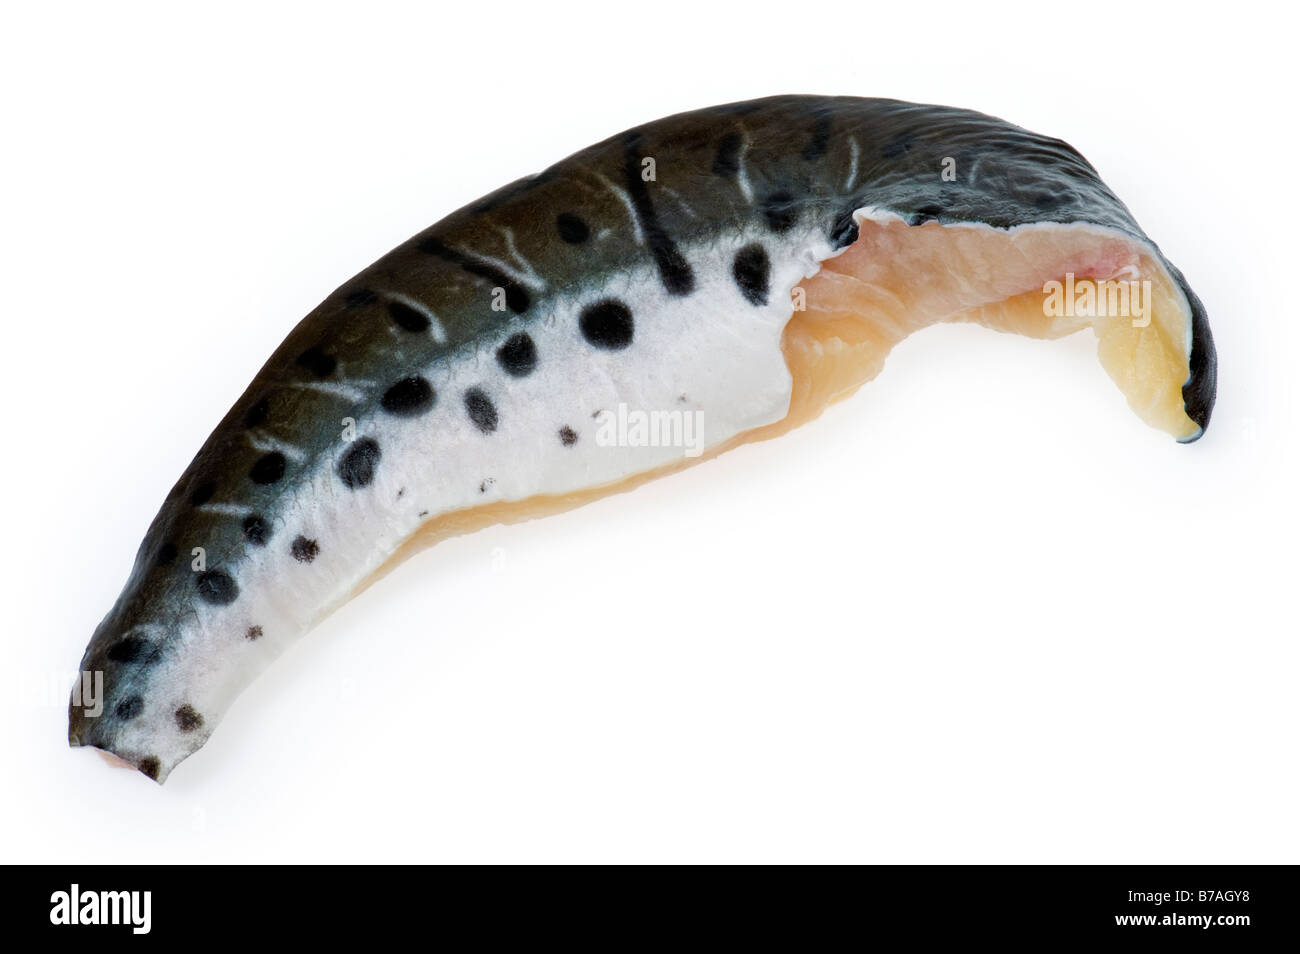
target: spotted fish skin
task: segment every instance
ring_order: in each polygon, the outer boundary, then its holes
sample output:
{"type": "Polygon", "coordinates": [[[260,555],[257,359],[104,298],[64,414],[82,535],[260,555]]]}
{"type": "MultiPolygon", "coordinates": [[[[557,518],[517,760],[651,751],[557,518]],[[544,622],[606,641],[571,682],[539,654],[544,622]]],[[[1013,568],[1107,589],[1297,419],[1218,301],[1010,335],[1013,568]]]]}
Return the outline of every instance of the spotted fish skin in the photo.
{"type": "MultiPolygon", "coordinates": [[[[123,594],[93,634],[80,669],[104,672],[103,714],[95,716],[73,696],[69,741],[113,751],[158,781],[202,745],[237,694],[280,652],[347,596],[429,518],[481,504],[598,487],[673,462],[680,449],[596,447],[593,416],[617,406],[702,410],[708,448],[783,417],[790,404],[790,378],[778,345],[791,311],[789,289],[856,238],[855,210],[886,209],[910,222],[979,223],[1003,229],[1033,223],[1091,223],[1135,237],[1158,251],[1088,163],[1068,145],[974,112],[876,99],[783,96],[682,114],[628,130],[463,208],[400,246],[338,289],[296,326],[206,442],[170,493],[146,535],[123,594]],[[946,156],[964,172],[953,182],[935,175],[946,156]]],[[[1203,307],[1168,261],[1192,313],[1191,375],[1183,389],[1187,414],[1204,429],[1214,401],[1215,355],[1203,307]]]]}

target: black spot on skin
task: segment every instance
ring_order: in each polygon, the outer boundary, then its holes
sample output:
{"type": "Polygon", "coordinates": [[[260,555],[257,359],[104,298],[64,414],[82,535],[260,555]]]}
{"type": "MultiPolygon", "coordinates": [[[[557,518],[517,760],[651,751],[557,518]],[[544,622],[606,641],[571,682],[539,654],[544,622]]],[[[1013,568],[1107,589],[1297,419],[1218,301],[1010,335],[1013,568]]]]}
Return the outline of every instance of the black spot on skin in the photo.
{"type": "Polygon", "coordinates": [[[353,308],[360,307],[372,303],[377,300],[377,294],[368,288],[361,288],[349,292],[345,297],[345,303],[348,307],[353,308]]]}
{"type": "Polygon", "coordinates": [[[566,425],[560,428],[558,433],[562,444],[567,447],[575,444],[578,439],[577,433],[570,427],[566,425]]]}
{"type": "Polygon", "coordinates": [[[319,346],[313,346],[300,354],[296,360],[297,365],[307,370],[318,378],[325,378],[333,373],[337,365],[337,359],[332,355],[327,354],[319,346]]]}
{"type": "Polygon", "coordinates": [[[178,548],[174,542],[168,541],[163,544],[158,553],[157,562],[157,566],[165,566],[171,563],[175,559],[178,554],[178,548]]]}
{"type": "Polygon", "coordinates": [[[626,305],[615,299],[606,299],[584,307],[580,315],[579,321],[581,332],[590,345],[606,350],[620,350],[630,346],[634,333],[634,323],[632,314],[626,305]]]}
{"type": "Polygon", "coordinates": [[[422,241],[419,246],[421,250],[456,265],[468,273],[485,279],[493,285],[504,289],[507,305],[516,315],[527,311],[531,303],[531,296],[521,284],[498,268],[487,263],[481,262],[450,247],[437,238],[429,238],[422,241]]]}
{"type": "Polygon", "coordinates": [[[916,135],[912,132],[908,131],[899,134],[882,148],[881,155],[887,159],[895,159],[901,157],[911,149],[915,142],[916,135]]]}
{"type": "Polygon", "coordinates": [[[637,219],[660,274],[661,282],[670,295],[689,295],[696,287],[692,269],[660,222],[652,201],[647,183],[642,177],[641,157],[639,150],[639,135],[634,133],[627,136],[624,145],[624,170],[627,190],[637,219]]]}
{"type": "Polygon", "coordinates": [[[831,226],[830,235],[830,241],[834,249],[838,250],[856,242],[859,236],[859,226],[853,217],[853,211],[863,203],[855,203],[853,207],[841,214],[831,226]]]}
{"type": "Polygon", "coordinates": [[[436,393],[427,380],[420,376],[410,376],[396,382],[386,391],[381,400],[381,405],[386,412],[401,417],[410,417],[420,415],[432,409],[436,400],[436,393]]]}
{"type": "Polygon", "coordinates": [[[284,475],[286,464],[285,456],[277,451],[272,451],[259,458],[254,464],[249,474],[251,480],[260,485],[268,485],[279,481],[284,475]]]}
{"type": "Polygon", "coordinates": [[[372,438],[366,437],[354,441],[338,463],[338,474],[345,485],[352,490],[367,486],[373,481],[375,470],[381,456],[380,445],[372,438]]]}
{"type": "Polygon", "coordinates": [[[115,662],[126,663],[135,662],[150,649],[150,644],[141,638],[128,636],[114,643],[106,653],[108,659],[115,662]]]}
{"type": "Polygon", "coordinates": [[[301,563],[311,563],[319,553],[320,548],[316,541],[300,535],[293,540],[291,547],[291,553],[294,559],[301,563]]]}
{"type": "Polygon", "coordinates": [[[135,719],[143,712],[144,706],[143,699],[138,695],[132,695],[118,703],[114,710],[116,717],[123,721],[129,721],[135,719]]]}
{"type": "Polygon", "coordinates": [[[464,397],[464,405],[471,420],[482,433],[490,433],[496,430],[498,423],[498,413],[496,407],[484,391],[474,386],[466,391],[464,397]]]}
{"type": "Polygon", "coordinates": [[[479,491],[481,493],[486,493],[488,488],[495,483],[495,478],[485,478],[480,484],[479,491]]]}
{"type": "Polygon", "coordinates": [[[918,208],[911,217],[909,223],[913,227],[924,223],[928,221],[936,221],[938,217],[944,210],[941,206],[930,204],[918,208]]]}
{"type": "Polygon", "coordinates": [[[263,425],[267,419],[269,408],[269,398],[263,397],[251,406],[245,414],[244,422],[247,429],[254,429],[263,425]]]}
{"type": "Polygon", "coordinates": [[[183,732],[191,732],[202,726],[204,719],[189,703],[179,707],[174,714],[178,728],[183,732]]]}
{"type": "Polygon", "coordinates": [[[572,213],[565,212],[559,214],[556,219],[557,230],[562,240],[569,244],[580,244],[588,240],[590,234],[590,230],[586,222],[580,217],[572,213]]]}
{"type": "Polygon", "coordinates": [[[743,145],[743,136],[738,132],[733,131],[724,135],[719,142],[712,168],[713,174],[728,178],[734,177],[739,172],[739,162],[741,149],[743,145]]]}
{"type": "Polygon", "coordinates": [[[733,264],[733,277],[743,296],[751,305],[760,306],[767,304],[769,290],[770,268],[769,256],[761,244],[753,243],[741,248],[736,254],[733,264]]]}
{"type": "Polygon", "coordinates": [[[408,331],[415,333],[427,331],[431,323],[427,315],[399,301],[390,301],[387,306],[389,314],[396,324],[408,331]]]}
{"type": "Polygon", "coordinates": [[[525,377],[535,369],[537,362],[537,351],[533,340],[525,331],[513,335],[497,350],[496,357],[499,364],[506,373],[514,377],[525,377]]]}
{"type": "Polygon", "coordinates": [[[199,506],[209,501],[214,494],[217,486],[215,481],[205,481],[193,490],[190,498],[192,505],[199,506]]]}
{"type": "Polygon", "coordinates": [[[270,531],[265,519],[256,513],[245,518],[242,524],[243,533],[248,541],[257,546],[265,545],[270,535],[270,531]]]}
{"type": "Polygon", "coordinates": [[[815,120],[811,136],[801,153],[802,158],[807,161],[813,161],[823,157],[827,154],[831,128],[831,115],[828,109],[822,108],[815,111],[815,120]]]}
{"type": "Polygon", "coordinates": [[[196,587],[201,598],[206,602],[213,605],[228,605],[237,599],[239,592],[238,586],[230,575],[220,570],[209,570],[196,575],[196,587]]]}
{"type": "Polygon", "coordinates": [[[156,757],[151,756],[143,759],[138,763],[138,767],[139,771],[151,779],[156,781],[161,768],[160,760],[156,757]]]}
{"type": "Polygon", "coordinates": [[[779,191],[770,194],[763,199],[762,206],[762,211],[768,226],[775,233],[782,234],[788,231],[795,223],[797,216],[797,211],[794,198],[789,192],[779,191]]]}
{"type": "Polygon", "coordinates": [[[245,638],[251,641],[254,641],[260,638],[263,634],[263,628],[259,625],[254,625],[249,627],[249,628],[245,634],[245,638]]]}
{"type": "Polygon", "coordinates": [[[530,295],[522,286],[512,280],[497,286],[503,288],[507,305],[515,314],[523,314],[529,308],[531,301],[530,295]]]}

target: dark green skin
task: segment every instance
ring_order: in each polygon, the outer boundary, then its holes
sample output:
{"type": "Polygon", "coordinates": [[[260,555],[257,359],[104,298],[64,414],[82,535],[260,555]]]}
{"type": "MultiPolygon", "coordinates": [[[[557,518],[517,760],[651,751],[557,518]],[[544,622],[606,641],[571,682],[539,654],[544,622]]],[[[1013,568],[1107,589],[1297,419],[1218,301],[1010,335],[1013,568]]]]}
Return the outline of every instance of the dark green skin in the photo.
{"type": "MultiPolygon", "coordinates": [[[[742,226],[765,228],[777,242],[784,232],[817,227],[838,247],[856,238],[851,212],[866,205],[896,212],[910,222],[981,223],[1000,228],[1043,222],[1107,225],[1151,244],[1126,208],[1071,146],[972,111],[878,99],[782,95],[679,114],[631,129],[580,151],[537,175],[519,180],[450,215],[385,256],[333,293],[292,331],[206,442],[176,485],[146,535],[125,590],[90,642],[80,668],[105,671],[106,713],[93,721],[70,707],[71,741],[109,748],[116,729],[114,707],[147,680],[147,669],[172,650],[164,637],[110,657],[122,634],[145,621],[162,628],[185,617],[196,600],[196,575],[188,566],[191,546],[205,546],[209,565],[238,580],[240,559],[251,544],[237,521],[203,511],[194,504],[206,494],[247,504],[272,527],[308,473],[339,464],[339,418],[373,413],[384,387],[356,399],[288,387],[297,382],[326,382],[341,375],[389,383],[415,367],[477,347],[509,322],[528,322],[561,289],[590,284],[595,277],[655,258],[666,286],[689,296],[692,280],[680,249],[742,226]],[[501,258],[502,229],[509,229],[520,253],[548,283],[540,295],[467,263],[446,249],[470,249],[501,258]],[[248,444],[250,423],[262,434],[294,444],[307,454],[274,483],[260,485],[249,477],[262,453],[248,444]],[[447,340],[399,326],[387,300],[370,291],[396,292],[426,304],[441,318],[447,340]],[[602,181],[629,191],[647,242],[637,243],[626,207],[602,181]],[[611,229],[597,256],[592,243],[576,241],[575,218],[591,231],[611,229]],[[489,288],[506,286],[512,307],[506,314],[490,309],[489,288]],[[658,183],[640,184],[640,160],[654,157],[658,183]],[[956,160],[957,182],[944,182],[938,172],[946,156],[956,160]],[[660,191],[669,184],[695,215],[660,191]],[[400,342],[404,366],[394,365],[395,342],[400,342]],[[753,201],[739,187],[743,168],[753,201]],[[846,188],[855,153],[857,175],[846,188]]],[[[1186,413],[1203,428],[1207,426],[1215,396],[1215,350],[1203,307],[1177,269],[1163,260],[1190,304],[1194,322],[1190,376],[1183,388],[1186,413]]]]}

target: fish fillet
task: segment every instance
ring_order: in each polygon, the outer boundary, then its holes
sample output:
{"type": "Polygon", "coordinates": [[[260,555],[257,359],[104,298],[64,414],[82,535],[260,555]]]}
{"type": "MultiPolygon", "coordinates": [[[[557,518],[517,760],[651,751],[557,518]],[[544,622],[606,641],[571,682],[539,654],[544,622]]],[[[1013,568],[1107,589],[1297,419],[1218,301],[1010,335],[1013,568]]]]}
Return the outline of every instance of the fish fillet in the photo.
{"type": "Polygon", "coordinates": [[[890,349],[909,334],[939,322],[966,322],[1045,339],[1090,329],[1103,366],[1140,419],[1182,441],[1196,440],[1208,424],[1216,387],[1214,345],[1201,302],[1087,162],[1068,145],[971,111],[872,99],[784,96],[685,113],[628,130],[464,208],[411,239],[338,289],[289,333],[177,482],[146,535],[123,593],[92,635],[69,708],[69,742],[110,752],[159,782],[203,744],[240,692],[287,647],[338,606],[419,549],[448,536],[570,508],[803,424],[880,373],[890,349]]]}

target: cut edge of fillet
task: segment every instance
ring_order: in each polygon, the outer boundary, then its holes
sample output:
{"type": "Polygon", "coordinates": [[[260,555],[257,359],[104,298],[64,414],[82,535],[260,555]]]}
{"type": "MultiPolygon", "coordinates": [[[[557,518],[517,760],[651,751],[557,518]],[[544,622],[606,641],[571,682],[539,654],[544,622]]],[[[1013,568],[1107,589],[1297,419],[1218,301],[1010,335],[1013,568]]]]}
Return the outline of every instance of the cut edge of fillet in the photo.
{"type": "Polygon", "coordinates": [[[416,553],[443,540],[497,524],[515,523],[566,511],[713,458],[744,443],[770,439],[810,421],[878,375],[895,344],[919,329],[943,322],[972,322],[997,330],[1052,340],[1090,327],[1097,337],[1100,362],[1140,419],[1184,442],[1195,440],[1203,430],[1184,407],[1183,387],[1189,382],[1193,339],[1193,306],[1153,245],[1115,229],[1084,223],[1038,223],[1007,229],[972,223],[911,225],[892,211],[867,208],[857,210],[858,238],[792,290],[792,314],[782,334],[782,351],[792,379],[790,408],[782,419],[735,435],[701,453],[603,485],[564,494],[535,496],[473,507],[432,516],[352,591],[354,597],[416,553]],[[1136,282],[1141,298],[1136,308],[1130,293],[1126,314],[1079,315],[1080,282],[1091,282],[1106,293],[1105,282],[1136,282]],[[1052,314],[1055,283],[1060,283],[1061,314],[1052,314]],[[1075,292],[1075,308],[1064,308],[1067,289],[1075,292]],[[802,309],[793,303],[802,288],[802,309]]]}

